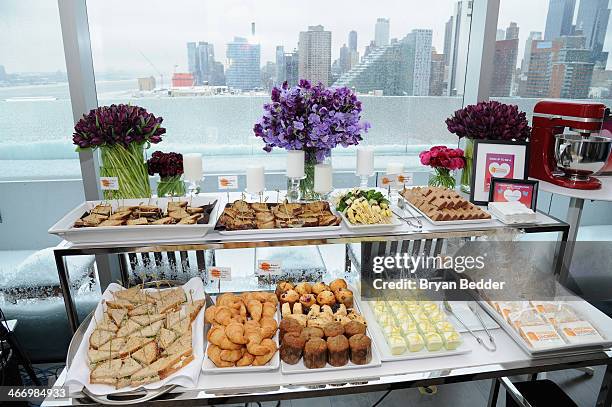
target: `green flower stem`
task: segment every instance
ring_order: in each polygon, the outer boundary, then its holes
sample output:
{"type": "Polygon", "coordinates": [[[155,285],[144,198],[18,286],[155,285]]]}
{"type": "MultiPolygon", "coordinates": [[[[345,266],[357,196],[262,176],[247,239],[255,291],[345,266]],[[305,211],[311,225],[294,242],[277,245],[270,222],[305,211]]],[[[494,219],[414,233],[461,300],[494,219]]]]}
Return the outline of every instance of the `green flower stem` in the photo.
{"type": "Polygon", "coordinates": [[[456,184],[455,177],[451,174],[450,170],[446,168],[442,168],[434,167],[434,173],[430,175],[429,182],[430,186],[447,188],[450,189],[454,189],[456,184]]]}
{"type": "Polygon", "coordinates": [[[465,164],[461,174],[460,187],[461,191],[465,193],[470,193],[473,162],[473,152],[474,144],[473,140],[468,138],[466,141],[464,152],[465,160],[465,164]]]}
{"type": "Polygon", "coordinates": [[[119,181],[119,190],[115,191],[104,191],[105,199],[143,198],[147,198],[151,196],[151,192],[144,153],[144,143],[131,143],[127,148],[119,144],[101,147],[101,156],[103,165],[100,170],[100,175],[107,177],[117,177],[119,181]]]}
{"type": "Polygon", "coordinates": [[[160,179],[157,185],[157,197],[170,196],[185,196],[185,182],[181,179],[181,175],[171,177],[167,177],[160,179]]]}

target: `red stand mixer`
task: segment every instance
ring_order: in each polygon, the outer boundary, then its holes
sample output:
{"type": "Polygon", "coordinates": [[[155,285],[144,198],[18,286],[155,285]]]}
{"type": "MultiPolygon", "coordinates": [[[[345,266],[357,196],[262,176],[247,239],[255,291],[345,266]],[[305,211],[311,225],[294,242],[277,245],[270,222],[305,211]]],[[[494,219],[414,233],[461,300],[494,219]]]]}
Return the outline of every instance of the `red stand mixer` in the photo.
{"type": "Polygon", "coordinates": [[[606,138],[599,135],[605,115],[606,106],[598,103],[544,100],[537,103],[534,108],[532,131],[530,139],[530,153],[529,176],[538,179],[567,188],[590,190],[601,188],[601,182],[591,175],[598,173],[606,165],[612,148],[612,139],[606,138]]]}

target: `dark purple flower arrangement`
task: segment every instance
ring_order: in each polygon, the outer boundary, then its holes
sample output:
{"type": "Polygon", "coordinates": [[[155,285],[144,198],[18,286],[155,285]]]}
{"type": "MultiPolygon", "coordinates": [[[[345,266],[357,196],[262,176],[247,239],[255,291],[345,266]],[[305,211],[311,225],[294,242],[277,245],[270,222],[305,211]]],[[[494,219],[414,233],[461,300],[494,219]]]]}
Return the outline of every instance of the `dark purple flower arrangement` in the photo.
{"type": "Polygon", "coordinates": [[[155,151],[147,162],[149,175],[159,174],[160,178],[164,179],[165,178],[179,176],[183,174],[183,158],[182,154],[173,152],[165,153],[159,151],[155,151]]]}
{"type": "Polygon", "coordinates": [[[525,112],[519,112],[518,106],[505,104],[495,101],[488,101],[486,102],[480,102],[475,105],[469,105],[459,110],[455,111],[453,115],[446,120],[447,127],[450,132],[455,134],[460,138],[491,140],[520,141],[525,141],[529,137],[531,129],[529,127],[525,112]]]}
{"type": "Polygon", "coordinates": [[[304,150],[310,153],[314,153],[319,161],[330,155],[331,150],[339,145],[346,147],[359,144],[362,139],[362,132],[367,132],[371,124],[361,121],[362,106],[355,93],[346,87],[327,88],[320,84],[313,86],[308,80],[301,80],[297,86],[291,87],[285,82],[280,88],[274,87],[271,93],[271,102],[265,104],[263,117],[255,124],[253,129],[255,136],[262,138],[265,143],[264,150],[269,152],[275,147],[291,150],[304,150]]]}

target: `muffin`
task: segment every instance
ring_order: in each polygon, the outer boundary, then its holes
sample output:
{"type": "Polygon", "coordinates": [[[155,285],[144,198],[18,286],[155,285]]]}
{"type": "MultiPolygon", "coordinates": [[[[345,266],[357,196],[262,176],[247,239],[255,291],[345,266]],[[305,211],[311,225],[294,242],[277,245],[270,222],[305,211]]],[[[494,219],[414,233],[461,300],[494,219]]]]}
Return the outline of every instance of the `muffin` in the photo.
{"type": "Polygon", "coordinates": [[[335,298],[338,303],[345,305],[346,308],[352,308],[353,306],[353,294],[351,290],[344,288],[342,288],[336,291],[335,292],[335,298]]]}
{"type": "Polygon", "coordinates": [[[366,326],[358,321],[352,320],[351,321],[344,325],[344,334],[349,338],[355,335],[361,334],[365,334],[366,330],[366,326]]]}
{"type": "Polygon", "coordinates": [[[327,338],[328,357],[328,361],[331,366],[338,367],[343,366],[347,364],[349,359],[349,340],[343,335],[338,335],[336,336],[327,338]]]}
{"type": "Polygon", "coordinates": [[[313,285],[311,289],[313,294],[317,295],[321,292],[330,290],[329,286],[322,282],[318,282],[313,285]]]}
{"type": "Polygon", "coordinates": [[[331,322],[327,324],[326,324],[324,328],[324,333],[326,337],[332,337],[345,334],[344,333],[344,329],[341,323],[337,322],[331,322]]]}
{"type": "Polygon", "coordinates": [[[318,338],[314,338],[307,341],[304,348],[303,354],[303,358],[304,364],[307,368],[311,369],[318,368],[322,368],[326,366],[327,360],[327,344],[325,340],[318,338]]]}
{"type": "Polygon", "coordinates": [[[304,308],[309,308],[317,303],[317,300],[314,294],[302,294],[299,299],[300,305],[301,303],[304,308]]]}
{"type": "Polygon", "coordinates": [[[329,284],[329,286],[331,291],[334,292],[338,291],[339,289],[346,288],[344,289],[348,288],[346,281],[343,279],[337,279],[333,281],[329,284]]]}
{"type": "Polygon", "coordinates": [[[306,327],[302,329],[301,334],[302,337],[307,341],[314,338],[323,338],[324,336],[324,330],[320,328],[312,326],[308,327],[306,327]]]}
{"type": "Polygon", "coordinates": [[[321,291],[317,296],[317,303],[320,305],[326,305],[330,306],[336,303],[336,298],[334,294],[330,291],[321,291]]]}
{"type": "Polygon", "coordinates": [[[306,282],[302,282],[298,284],[297,284],[294,289],[299,294],[301,295],[308,294],[312,293],[312,286],[310,283],[306,282]]]}
{"type": "Polygon", "coordinates": [[[281,340],[288,333],[292,332],[295,333],[300,334],[303,328],[301,324],[296,320],[292,318],[285,318],[280,321],[279,327],[279,333],[281,340]]]}
{"type": "Polygon", "coordinates": [[[282,343],[280,347],[280,357],[284,362],[292,365],[298,363],[302,356],[304,346],[306,341],[300,333],[296,332],[288,332],[283,338],[282,343]]]}
{"type": "Polygon", "coordinates": [[[294,288],[293,284],[287,281],[281,281],[279,282],[278,282],[275,290],[275,294],[280,301],[280,298],[281,294],[285,292],[294,288]]]}
{"type": "Polygon", "coordinates": [[[279,299],[281,303],[281,304],[288,303],[292,305],[299,301],[299,295],[295,290],[291,289],[281,294],[279,299]]]}
{"type": "Polygon", "coordinates": [[[370,363],[372,356],[371,339],[363,334],[357,334],[349,337],[350,357],[352,363],[359,365],[364,365],[370,363]]]}

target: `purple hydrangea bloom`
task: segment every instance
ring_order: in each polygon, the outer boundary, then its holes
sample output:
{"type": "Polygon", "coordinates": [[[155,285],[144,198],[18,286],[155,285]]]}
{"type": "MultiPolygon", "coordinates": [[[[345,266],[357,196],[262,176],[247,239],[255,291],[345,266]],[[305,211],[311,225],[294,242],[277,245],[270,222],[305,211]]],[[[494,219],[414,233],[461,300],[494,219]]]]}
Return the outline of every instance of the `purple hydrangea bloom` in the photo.
{"type": "Polygon", "coordinates": [[[92,110],[79,121],[74,128],[73,143],[82,149],[101,147],[99,146],[120,144],[127,147],[131,143],[135,142],[140,143],[148,142],[154,144],[162,142],[162,135],[166,133],[166,129],[160,126],[164,118],[154,116],[142,107],[122,104],[105,106],[92,110]]]}
{"type": "Polygon", "coordinates": [[[255,136],[262,138],[265,143],[264,150],[270,152],[274,146],[290,150],[297,150],[306,149],[320,160],[330,155],[331,150],[340,144],[344,147],[358,144],[362,139],[362,131],[367,132],[370,127],[369,123],[361,121],[362,104],[350,89],[345,87],[327,88],[320,84],[313,86],[306,80],[301,80],[297,86],[291,87],[285,82],[280,88],[274,87],[271,93],[271,102],[264,105],[264,113],[261,119],[255,124],[253,129],[255,136]]]}
{"type": "Polygon", "coordinates": [[[459,138],[466,137],[472,139],[518,141],[523,141],[529,138],[531,128],[529,127],[525,112],[519,112],[518,106],[505,104],[495,101],[489,101],[487,102],[480,102],[475,105],[469,105],[457,111],[450,117],[446,121],[447,127],[450,132],[456,134],[459,138]]]}

